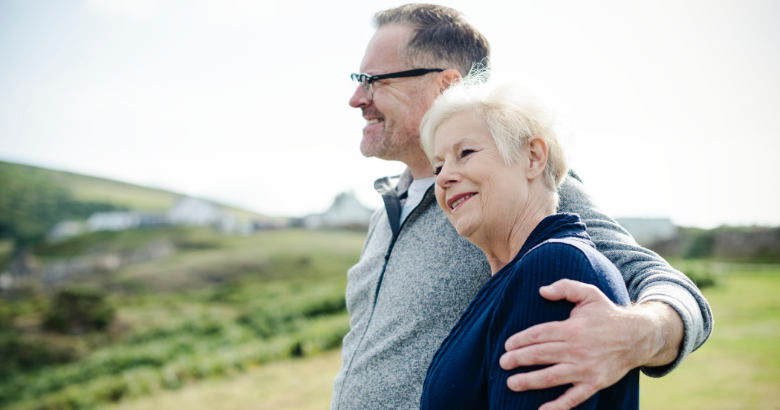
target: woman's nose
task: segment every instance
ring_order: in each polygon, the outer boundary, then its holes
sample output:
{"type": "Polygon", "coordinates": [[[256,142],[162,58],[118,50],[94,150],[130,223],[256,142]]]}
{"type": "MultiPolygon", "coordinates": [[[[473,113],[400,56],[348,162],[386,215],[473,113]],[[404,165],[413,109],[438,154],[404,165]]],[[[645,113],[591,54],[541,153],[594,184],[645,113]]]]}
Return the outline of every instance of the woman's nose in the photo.
{"type": "Polygon", "coordinates": [[[448,188],[453,185],[460,181],[460,174],[450,166],[444,164],[440,170],[436,178],[436,184],[443,188],[448,188]]]}

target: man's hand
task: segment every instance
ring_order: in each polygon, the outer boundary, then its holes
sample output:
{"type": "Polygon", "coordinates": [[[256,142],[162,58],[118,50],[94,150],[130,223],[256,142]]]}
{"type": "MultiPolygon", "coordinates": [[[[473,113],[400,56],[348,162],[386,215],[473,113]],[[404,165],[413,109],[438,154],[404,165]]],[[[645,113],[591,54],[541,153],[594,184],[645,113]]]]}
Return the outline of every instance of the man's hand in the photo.
{"type": "Polygon", "coordinates": [[[619,307],[612,302],[595,286],[565,279],[539,289],[544,298],[554,301],[565,299],[577,304],[566,321],[539,324],[514,335],[507,340],[505,346],[507,352],[500,359],[500,366],[507,371],[520,366],[554,364],[544,369],[511,376],[507,382],[509,388],[515,391],[535,390],[567,384],[574,384],[561,397],[542,406],[539,410],[568,410],[585,401],[598,391],[614,384],[632,369],[643,365],[658,366],[670,363],[676,358],[683,335],[683,323],[675,310],[661,302],[650,302],[632,307],[619,307]]]}

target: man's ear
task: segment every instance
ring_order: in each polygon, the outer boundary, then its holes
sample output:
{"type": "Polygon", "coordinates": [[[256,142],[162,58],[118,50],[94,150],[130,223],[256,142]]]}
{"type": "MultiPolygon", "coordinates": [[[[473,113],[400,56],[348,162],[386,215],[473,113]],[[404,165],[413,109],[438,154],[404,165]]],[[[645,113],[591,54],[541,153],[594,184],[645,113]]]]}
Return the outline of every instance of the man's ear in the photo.
{"type": "Polygon", "coordinates": [[[461,74],[455,69],[447,69],[441,72],[440,72],[437,78],[437,84],[439,87],[441,93],[446,90],[461,78],[462,78],[461,74]]]}
{"type": "Polygon", "coordinates": [[[529,138],[526,147],[527,156],[528,160],[526,173],[529,180],[534,179],[543,174],[546,167],[548,156],[548,148],[544,140],[535,135],[529,138]]]}

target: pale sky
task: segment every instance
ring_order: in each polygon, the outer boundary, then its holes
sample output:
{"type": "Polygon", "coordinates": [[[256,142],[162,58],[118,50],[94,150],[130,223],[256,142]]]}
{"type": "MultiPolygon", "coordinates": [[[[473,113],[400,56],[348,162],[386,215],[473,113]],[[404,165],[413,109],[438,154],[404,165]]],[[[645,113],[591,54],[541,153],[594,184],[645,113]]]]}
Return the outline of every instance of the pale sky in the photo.
{"type": "MultiPolygon", "coordinates": [[[[403,164],[362,157],[358,149],[364,120],[347,102],[354,89],[348,74],[358,71],[363,52],[373,32],[370,22],[374,12],[404,3],[385,1],[183,1],[127,0],[51,1],[0,0],[0,159],[93,175],[205,197],[271,215],[297,216],[326,210],[337,193],[352,189],[367,206],[381,207],[381,199],[373,190],[373,179],[403,171],[403,164]]],[[[493,81],[511,81],[526,85],[554,106],[569,127],[571,163],[601,207],[614,217],[670,217],[678,225],[712,227],[724,224],[780,225],[780,160],[780,1],[482,1],[443,2],[465,13],[492,44],[493,81]]]]}

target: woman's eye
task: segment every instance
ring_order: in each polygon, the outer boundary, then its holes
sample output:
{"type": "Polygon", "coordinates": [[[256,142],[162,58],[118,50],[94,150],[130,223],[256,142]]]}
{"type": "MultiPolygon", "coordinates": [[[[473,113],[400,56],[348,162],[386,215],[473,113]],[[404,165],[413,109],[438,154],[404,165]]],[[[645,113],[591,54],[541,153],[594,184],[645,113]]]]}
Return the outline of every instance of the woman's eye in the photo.
{"type": "Polygon", "coordinates": [[[475,152],[477,151],[475,151],[470,149],[466,149],[461,152],[461,158],[463,158],[475,152]]]}
{"type": "Polygon", "coordinates": [[[440,174],[442,167],[440,166],[436,167],[434,167],[433,173],[436,177],[437,176],[440,174]]]}

